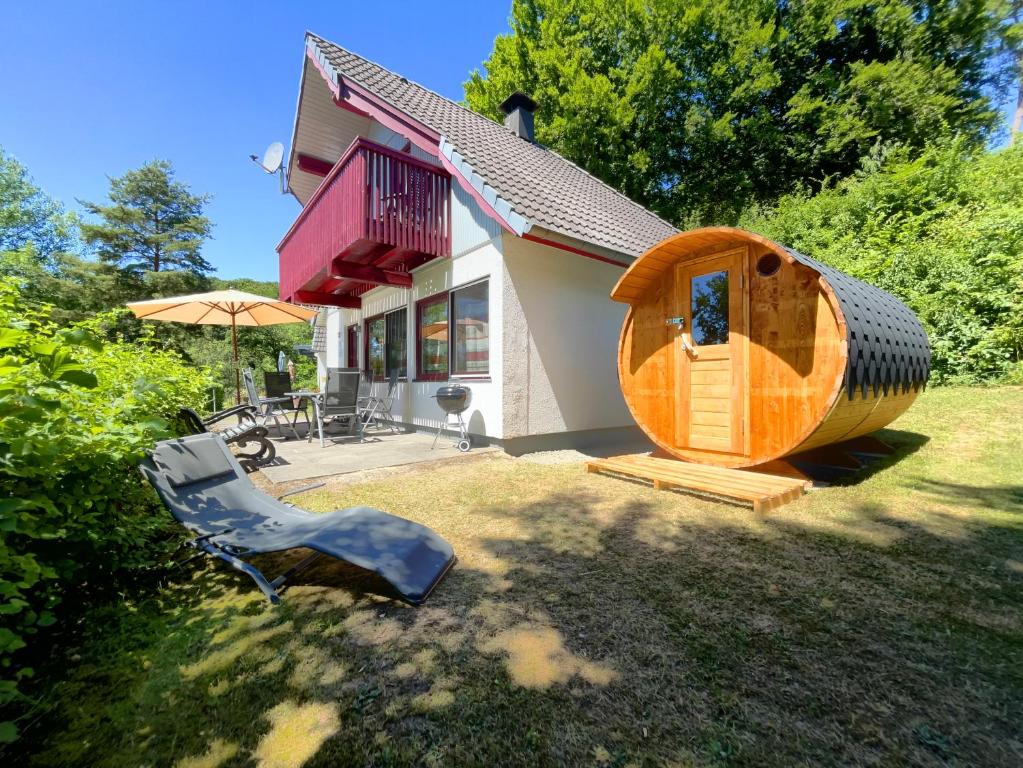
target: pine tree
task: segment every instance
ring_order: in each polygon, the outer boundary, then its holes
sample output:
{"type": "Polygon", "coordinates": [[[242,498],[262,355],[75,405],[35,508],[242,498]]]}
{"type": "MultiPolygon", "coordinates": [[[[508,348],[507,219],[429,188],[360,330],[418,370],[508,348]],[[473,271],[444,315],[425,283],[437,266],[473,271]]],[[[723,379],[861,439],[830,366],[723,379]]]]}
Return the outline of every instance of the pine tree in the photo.
{"type": "Polygon", "coordinates": [[[98,223],[83,223],[81,227],[82,240],[95,247],[100,260],[133,273],[185,270],[202,276],[214,269],[200,254],[201,246],[210,236],[212,224],[202,211],[210,196],[193,196],[187,185],[174,180],[174,170],[168,161],[154,160],[117,178],[110,178],[109,205],[80,201],[87,212],[101,219],[98,223]]]}

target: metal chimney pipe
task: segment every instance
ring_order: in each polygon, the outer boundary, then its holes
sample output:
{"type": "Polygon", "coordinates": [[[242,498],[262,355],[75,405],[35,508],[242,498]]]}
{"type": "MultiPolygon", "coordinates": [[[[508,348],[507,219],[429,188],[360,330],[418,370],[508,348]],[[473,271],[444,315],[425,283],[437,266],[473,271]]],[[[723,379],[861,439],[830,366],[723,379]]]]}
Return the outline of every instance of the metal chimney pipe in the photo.
{"type": "Polygon", "coordinates": [[[534,112],[537,107],[537,103],[524,93],[517,91],[509,96],[499,107],[505,115],[504,125],[516,135],[532,143],[534,142],[534,112]]]}

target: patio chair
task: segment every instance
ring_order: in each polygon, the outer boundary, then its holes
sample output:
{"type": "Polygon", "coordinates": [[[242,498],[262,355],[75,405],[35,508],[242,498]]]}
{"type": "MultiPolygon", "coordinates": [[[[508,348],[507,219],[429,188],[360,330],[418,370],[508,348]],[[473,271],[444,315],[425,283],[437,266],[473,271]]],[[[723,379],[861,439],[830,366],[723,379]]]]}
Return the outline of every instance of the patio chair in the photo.
{"type": "MultiPolygon", "coordinates": [[[[242,375],[249,403],[257,408],[264,427],[271,418],[277,427],[279,435],[284,436],[279,417],[284,416],[287,424],[287,417],[281,406],[286,402],[291,404],[291,398],[281,396],[273,397],[260,397],[255,384],[253,370],[244,368],[242,375]]],[[[297,431],[292,427],[293,434],[297,437],[297,431]]]]}
{"type": "Polygon", "coordinates": [[[326,383],[320,408],[320,416],[323,422],[341,420],[348,423],[350,429],[355,431],[361,442],[364,438],[364,423],[360,417],[359,396],[361,373],[356,370],[348,370],[328,368],[326,383]]]}
{"type": "MultiPolygon", "coordinates": [[[[372,387],[373,383],[371,379],[367,378],[361,378],[358,393],[357,402],[360,413],[365,415],[371,408],[375,397],[372,393],[372,387]]],[[[359,369],[338,369],[342,371],[351,370],[357,371],[359,369]]]]}
{"type": "Polygon", "coordinates": [[[368,417],[364,419],[367,423],[371,420],[375,420],[378,426],[384,420],[393,433],[400,433],[391,410],[393,406],[394,395],[398,381],[398,371],[395,369],[390,372],[388,379],[388,387],[386,395],[374,397],[370,406],[368,417]]]}
{"type": "Polygon", "coordinates": [[[456,560],[451,545],[427,527],[372,508],[355,507],[324,514],[310,513],[267,495],[254,487],[221,439],[206,434],[159,442],[140,468],[172,515],[196,536],[189,545],[248,575],[272,603],[279,603],[281,591],[291,577],[311,566],[320,556],[333,557],[379,575],[392,586],[403,600],[416,606],[423,603],[456,560]],[[315,552],[272,581],[248,561],[251,556],[298,548],[310,548],[315,552]]]}
{"type": "Polygon", "coordinates": [[[288,372],[274,372],[264,372],[266,399],[275,403],[271,416],[278,425],[278,431],[281,431],[280,423],[276,419],[283,416],[293,435],[298,439],[297,420],[300,413],[305,417],[307,431],[311,428],[308,415],[307,402],[303,399],[288,398],[285,393],[296,390],[288,372]],[[288,423],[287,412],[293,412],[293,418],[288,423]]]}
{"type": "Polygon", "coordinates": [[[256,422],[258,411],[251,405],[239,405],[203,418],[191,408],[181,408],[178,413],[178,417],[187,429],[193,434],[213,433],[227,444],[235,445],[242,450],[251,442],[256,443],[258,449],[253,452],[239,452],[236,456],[240,464],[246,472],[250,473],[272,462],[276,456],[276,449],[273,443],[269,440],[266,428],[256,422]],[[235,415],[238,420],[236,424],[214,430],[210,429],[216,424],[235,415]]]}

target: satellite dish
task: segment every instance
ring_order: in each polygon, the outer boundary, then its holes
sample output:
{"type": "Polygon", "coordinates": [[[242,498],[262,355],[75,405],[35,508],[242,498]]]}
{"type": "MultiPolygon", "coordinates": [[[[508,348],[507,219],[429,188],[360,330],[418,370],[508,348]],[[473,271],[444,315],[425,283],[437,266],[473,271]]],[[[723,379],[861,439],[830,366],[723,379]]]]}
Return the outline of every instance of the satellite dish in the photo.
{"type": "Polygon", "coordinates": [[[280,169],[284,154],[284,145],[280,142],[273,142],[265,151],[261,165],[266,172],[270,174],[276,173],[280,169]]]}

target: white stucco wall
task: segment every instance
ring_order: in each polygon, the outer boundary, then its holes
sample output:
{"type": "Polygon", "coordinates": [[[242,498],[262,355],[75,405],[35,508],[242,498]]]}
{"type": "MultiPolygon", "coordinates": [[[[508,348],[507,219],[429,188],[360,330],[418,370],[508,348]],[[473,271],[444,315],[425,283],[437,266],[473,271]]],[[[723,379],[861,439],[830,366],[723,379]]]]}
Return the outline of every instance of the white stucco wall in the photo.
{"type": "Polygon", "coordinates": [[[617,373],[617,345],[626,307],[610,300],[609,293],[624,269],[508,235],[504,238],[503,325],[502,330],[505,378],[503,384],[503,437],[512,438],[572,431],[630,426],[634,424],[621,393],[617,373]]]}
{"type": "MultiPolygon", "coordinates": [[[[503,435],[502,416],[503,355],[501,332],[503,325],[503,274],[502,244],[499,227],[488,219],[468,195],[452,195],[454,258],[438,259],[413,271],[413,289],[378,288],[363,295],[361,310],[333,309],[328,319],[326,367],[344,367],[347,362],[347,328],[354,323],[360,328],[358,357],[360,368],[364,368],[363,319],[403,307],[407,310],[408,381],[399,382],[392,411],[402,422],[436,430],[445,416],[431,396],[443,382],[433,381],[416,381],[416,301],[486,278],[489,279],[490,307],[490,374],[485,377],[461,377],[472,389],[472,404],[464,416],[472,433],[500,439],[503,435]]],[[[375,394],[385,394],[387,382],[374,383],[375,394]]]]}
{"type": "MultiPolygon", "coordinates": [[[[327,321],[327,331],[326,348],[322,356],[321,367],[328,367],[332,368],[343,367],[341,355],[340,342],[340,332],[341,324],[340,310],[335,308],[328,310],[327,321]]],[[[319,361],[320,355],[317,355],[319,361]]]]}

